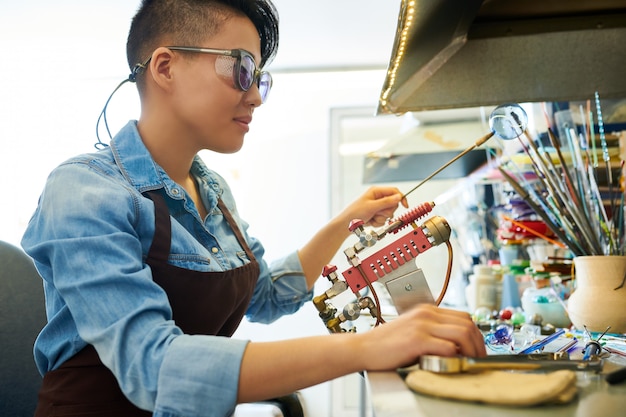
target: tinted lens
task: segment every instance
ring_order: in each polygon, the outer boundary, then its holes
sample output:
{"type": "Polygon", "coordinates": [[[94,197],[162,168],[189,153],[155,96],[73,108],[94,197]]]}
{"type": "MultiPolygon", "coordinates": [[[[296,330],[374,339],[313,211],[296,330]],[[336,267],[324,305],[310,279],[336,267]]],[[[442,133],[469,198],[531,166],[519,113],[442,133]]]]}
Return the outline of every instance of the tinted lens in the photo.
{"type": "Polygon", "coordinates": [[[266,72],[262,72],[259,76],[258,84],[259,92],[261,96],[263,104],[265,103],[269,94],[272,84],[272,79],[270,73],[266,72]]]}
{"type": "Polygon", "coordinates": [[[245,91],[249,90],[252,85],[254,80],[254,76],[256,68],[256,65],[254,61],[250,56],[246,55],[242,55],[239,69],[238,80],[240,87],[245,91]]]}

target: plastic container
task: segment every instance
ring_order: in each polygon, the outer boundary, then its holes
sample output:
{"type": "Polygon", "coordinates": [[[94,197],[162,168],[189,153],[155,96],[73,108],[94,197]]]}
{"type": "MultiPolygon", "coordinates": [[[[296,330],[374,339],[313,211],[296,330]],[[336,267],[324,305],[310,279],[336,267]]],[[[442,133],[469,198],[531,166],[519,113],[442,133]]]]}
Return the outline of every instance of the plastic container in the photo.
{"type": "Polygon", "coordinates": [[[572,325],[565,309],[550,287],[537,289],[533,288],[527,288],[523,293],[521,301],[524,312],[528,321],[533,315],[537,314],[541,315],[543,324],[553,324],[555,327],[568,328],[572,325]]]}
{"type": "Polygon", "coordinates": [[[518,283],[515,275],[509,272],[508,272],[503,275],[502,284],[502,288],[501,301],[500,308],[503,309],[509,307],[521,307],[521,300],[518,283]]]}
{"type": "Polygon", "coordinates": [[[498,309],[497,296],[497,283],[492,267],[485,265],[474,265],[474,273],[469,276],[469,283],[466,289],[466,298],[470,313],[473,312],[482,307],[488,308],[493,311],[498,309]]]}

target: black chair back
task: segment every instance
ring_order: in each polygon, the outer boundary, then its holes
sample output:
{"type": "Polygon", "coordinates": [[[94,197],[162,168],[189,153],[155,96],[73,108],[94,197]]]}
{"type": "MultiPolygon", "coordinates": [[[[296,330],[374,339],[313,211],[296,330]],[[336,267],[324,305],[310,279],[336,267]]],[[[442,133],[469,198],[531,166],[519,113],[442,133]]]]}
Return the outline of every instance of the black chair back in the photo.
{"type": "Polygon", "coordinates": [[[31,260],[20,248],[0,240],[0,416],[15,417],[32,417],[37,403],[37,395],[42,379],[36,368],[33,356],[33,345],[38,333],[46,322],[44,298],[42,281],[31,260]]]}

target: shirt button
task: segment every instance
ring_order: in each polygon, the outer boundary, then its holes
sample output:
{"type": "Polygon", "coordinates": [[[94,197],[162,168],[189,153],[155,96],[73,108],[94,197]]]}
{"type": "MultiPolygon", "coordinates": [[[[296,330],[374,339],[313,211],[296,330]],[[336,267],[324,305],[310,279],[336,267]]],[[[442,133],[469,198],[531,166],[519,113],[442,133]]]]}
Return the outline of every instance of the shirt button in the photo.
{"type": "Polygon", "coordinates": [[[177,195],[179,194],[179,192],[178,188],[173,188],[172,190],[172,194],[177,195]]]}
{"type": "Polygon", "coordinates": [[[211,249],[212,253],[217,254],[219,251],[220,250],[216,247],[214,247],[211,249]]]}

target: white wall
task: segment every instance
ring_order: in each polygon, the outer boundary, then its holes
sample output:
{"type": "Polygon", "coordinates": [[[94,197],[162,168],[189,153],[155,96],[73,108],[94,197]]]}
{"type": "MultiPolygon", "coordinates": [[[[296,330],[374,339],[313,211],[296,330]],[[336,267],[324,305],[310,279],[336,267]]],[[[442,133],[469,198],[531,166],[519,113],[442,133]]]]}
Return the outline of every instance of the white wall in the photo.
{"type": "MultiPolygon", "coordinates": [[[[22,2],[0,2],[0,50],[4,59],[0,70],[0,188],[5,190],[0,207],[0,239],[17,244],[34,208],[48,172],[61,161],[77,153],[94,150],[96,119],[110,91],[127,75],[124,54],[124,46],[128,23],[136,4],[114,0],[96,7],[86,2],[63,0],[54,3],[37,0],[29,0],[22,2]]],[[[137,113],[129,110],[125,117],[134,117],[137,113]]]]}

